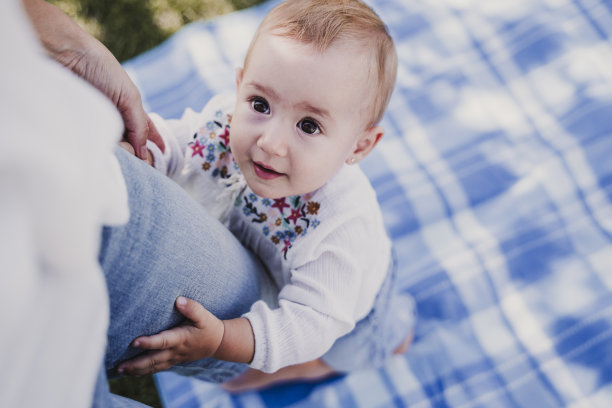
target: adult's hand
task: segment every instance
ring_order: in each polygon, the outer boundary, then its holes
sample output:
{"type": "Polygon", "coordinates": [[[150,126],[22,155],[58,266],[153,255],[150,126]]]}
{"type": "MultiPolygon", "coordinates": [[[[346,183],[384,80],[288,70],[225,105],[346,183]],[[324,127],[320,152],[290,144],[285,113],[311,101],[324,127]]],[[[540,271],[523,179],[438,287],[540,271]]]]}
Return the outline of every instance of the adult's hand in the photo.
{"type": "Polygon", "coordinates": [[[44,47],[51,57],[83,78],[109,97],[116,106],[123,118],[125,129],[124,138],[133,146],[137,156],[144,160],[148,159],[148,152],[145,140],[149,139],[156,143],[163,152],[164,143],[153,123],[143,109],[140,93],[118,61],[105,46],[84,30],[57,7],[42,0],[22,0],[25,8],[44,47]]]}

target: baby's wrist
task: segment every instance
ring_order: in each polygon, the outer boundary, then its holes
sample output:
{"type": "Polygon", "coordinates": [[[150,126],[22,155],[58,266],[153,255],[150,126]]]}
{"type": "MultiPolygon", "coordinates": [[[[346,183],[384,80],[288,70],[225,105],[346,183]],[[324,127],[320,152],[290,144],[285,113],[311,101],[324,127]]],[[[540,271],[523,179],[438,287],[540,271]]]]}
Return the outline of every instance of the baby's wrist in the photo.
{"type": "Polygon", "coordinates": [[[222,320],[223,326],[223,332],[221,342],[219,346],[213,355],[214,358],[222,360],[249,364],[253,360],[254,352],[254,344],[255,340],[251,325],[248,319],[242,317],[237,319],[222,320]]]}

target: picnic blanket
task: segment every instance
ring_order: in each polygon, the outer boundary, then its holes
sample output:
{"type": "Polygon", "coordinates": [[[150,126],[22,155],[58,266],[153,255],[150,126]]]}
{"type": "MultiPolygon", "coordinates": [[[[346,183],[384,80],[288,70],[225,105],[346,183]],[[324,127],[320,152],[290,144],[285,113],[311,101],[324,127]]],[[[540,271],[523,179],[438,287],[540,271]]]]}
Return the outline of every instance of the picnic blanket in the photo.
{"type": "MultiPolygon", "coordinates": [[[[368,3],[386,20],[400,53],[397,86],[382,124],[387,130],[384,140],[362,164],[377,193],[399,260],[399,285],[416,298],[419,318],[414,342],[407,354],[391,359],[383,369],[359,372],[314,384],[292,384],[230,397],[217,386],[166,373],[155,376],[166,407],[388,407],[612,407],[612,43],[612,0],[524,0],[502,1],[454,0],[373,0],[368,3]]],[[[254,8],[188,26],[151,51],[124,64],[140,88],[147,108],[166,117],[179,117],[186,107],[200,109],[213,94],[234,89],[234,67],[240,65],[252,33],[276,0],[254,8]]]]}

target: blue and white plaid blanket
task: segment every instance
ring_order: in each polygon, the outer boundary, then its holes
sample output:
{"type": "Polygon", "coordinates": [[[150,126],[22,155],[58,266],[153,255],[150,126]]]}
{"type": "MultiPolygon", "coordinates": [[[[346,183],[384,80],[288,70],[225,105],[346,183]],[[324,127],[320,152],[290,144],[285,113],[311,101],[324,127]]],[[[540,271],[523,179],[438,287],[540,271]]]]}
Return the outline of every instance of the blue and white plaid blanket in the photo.
{"type": "MultiPolygon", "coordinates": [[[[418,407],[612,407],[612,40],[612,0],[524,0],[502,1],[454,0],[373,0],[369,2],[387,23],[397,45],[400,61],[397,87],[382,125],[388,130],[384,140],[362,166],[374,185],[399,257],[401,287],[416,296],[419,318],[414,344],[406,355],[393,358],[383,369],[356,373],[317,384],[292,384],[257,393],[229,396],[216,386],[164,373],[156,377],[166,407],[220,406],[369,407],[405,406],[418,407]]],[[[240,64],[253,30],[275,1],[208,22],[189,25],[157,48],[124,64],[141,89],[147,108],[167,117],[178,117],[186,107],[201,108],[212,94],[234,88],[234,67],[240,64]]]]}

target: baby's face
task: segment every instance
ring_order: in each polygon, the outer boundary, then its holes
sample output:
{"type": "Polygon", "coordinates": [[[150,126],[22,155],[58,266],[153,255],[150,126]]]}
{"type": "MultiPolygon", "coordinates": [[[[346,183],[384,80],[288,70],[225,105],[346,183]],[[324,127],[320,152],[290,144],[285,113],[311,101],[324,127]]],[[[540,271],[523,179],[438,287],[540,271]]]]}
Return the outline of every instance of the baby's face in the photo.
{"type": "Polygon", "coordinates": [[[263,32],[252,50],[246,69],[237,73],[238,88],[236,105],[231,124],[231,136],[230,140],[232,152],[250,188],[259,196],[273,198],[304,194],[316,190],[334,175],[355,150],[358,139],[366,130],[368,104],[366,99],[371,94],[367,91],[369,62],[353,47],[334,44],[323,53],[317,52],[312,46],[263,32]]]}

